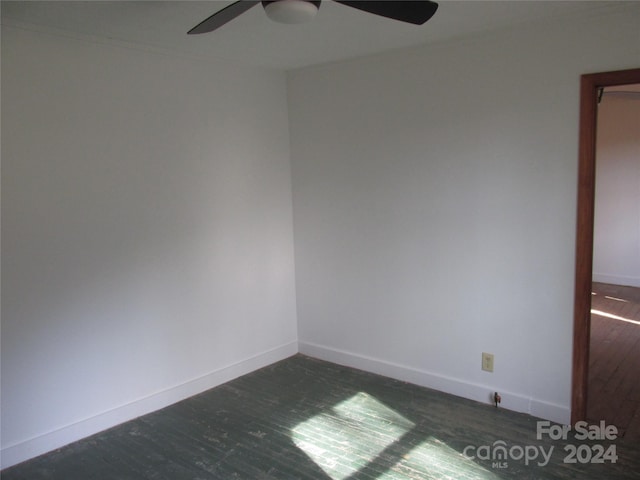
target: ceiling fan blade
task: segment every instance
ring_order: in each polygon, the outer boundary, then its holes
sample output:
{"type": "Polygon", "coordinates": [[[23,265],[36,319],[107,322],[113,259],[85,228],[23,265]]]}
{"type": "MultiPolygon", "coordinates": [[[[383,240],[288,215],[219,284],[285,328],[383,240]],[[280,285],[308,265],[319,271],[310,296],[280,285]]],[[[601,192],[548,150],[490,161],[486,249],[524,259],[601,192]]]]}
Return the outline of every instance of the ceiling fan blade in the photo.
{"type": "Polygon", "coordinates": [[[338,3],[342,4],[367,12],[408,23],[419,25],[423,24],[433,16],[438,8],[438,4],[428,0],[417,1],[389,0],[390,1],[378,0],[367,1],[363,0],[350,1],[334,0],[338,3]]]}
{"type": "Polygon", "coordinates": [[[241,0],[233,3],[212,15],[190,30],[189,29],[188,34],[200,34],[210,32],[222,26],[248,10],[260,2],[260,0],[241,0]]]}

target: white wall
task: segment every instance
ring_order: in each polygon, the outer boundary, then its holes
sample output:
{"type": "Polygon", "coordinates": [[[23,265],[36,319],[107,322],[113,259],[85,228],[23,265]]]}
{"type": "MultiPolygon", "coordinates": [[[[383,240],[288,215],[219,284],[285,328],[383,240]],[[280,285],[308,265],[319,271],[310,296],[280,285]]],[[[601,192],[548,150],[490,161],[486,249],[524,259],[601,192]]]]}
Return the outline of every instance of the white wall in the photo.
{"type": "Polygon", "coordinates": [[[211,64],[161,54],[2,27],[2,454],[4,467],[180,399],[297,352],[290,167],[285,74],[211,64]]]}
{"type": "Polygon", "coordinates": [[[570,410],[579,94],[580,74],[637,67],[640,56],[640,4],[628,4],[612,14],[548,21],[449,43],[293,72],[288,76],[292,150],[299,345],[301,352],[383,373],[486,402],[494,390],[501,392],[505,407],[568,423],[570,410]],[[495,373],[480,371],[482,351],[495,353],[495,373]]]}
{"type": "Polygon", "coordinates": [[[594,235],[593,280],[602,282],[640,287],[640,98],[613,94],[604,94],[598,109],[598,119],[596,160],[596,194],[594,235]]]}

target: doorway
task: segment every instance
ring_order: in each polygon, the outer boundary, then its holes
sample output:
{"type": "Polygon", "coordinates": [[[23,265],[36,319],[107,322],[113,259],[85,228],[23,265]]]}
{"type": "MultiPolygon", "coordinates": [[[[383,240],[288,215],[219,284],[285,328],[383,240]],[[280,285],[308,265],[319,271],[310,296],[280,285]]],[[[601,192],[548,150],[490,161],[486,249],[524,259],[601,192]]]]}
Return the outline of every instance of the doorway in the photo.
{"type": "Polygon", "coordinates": [[[640,83],[640,68],[620,71],[606,72],[582,75],[580,86],[579,166],[578,171],[578,193],[574,311],[574,319],[571,420],[573,424],[587,418],[589,366],[589,348],[591,333],[591,302],[593,265],[595,192],[597,107],[599,92],[601,88],[640,83]]]}

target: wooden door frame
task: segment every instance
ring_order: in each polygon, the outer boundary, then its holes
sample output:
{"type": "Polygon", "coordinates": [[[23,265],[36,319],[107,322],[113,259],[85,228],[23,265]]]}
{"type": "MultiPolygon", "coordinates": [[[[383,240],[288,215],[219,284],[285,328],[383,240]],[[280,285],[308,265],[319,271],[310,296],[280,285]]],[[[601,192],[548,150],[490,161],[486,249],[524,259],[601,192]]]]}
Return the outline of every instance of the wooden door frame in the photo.
{"type": "Polygon", "coordinates": [[[588,374],[592,275],[595,190],[597,107],[598,90],[604,87],[640,83],[640,68],[627,70],[605,72],[582,75],[580,85],[579,151],[577,216],[574,316],[571,418],[572,424],[586,419],[587,407],[588,374]]]}

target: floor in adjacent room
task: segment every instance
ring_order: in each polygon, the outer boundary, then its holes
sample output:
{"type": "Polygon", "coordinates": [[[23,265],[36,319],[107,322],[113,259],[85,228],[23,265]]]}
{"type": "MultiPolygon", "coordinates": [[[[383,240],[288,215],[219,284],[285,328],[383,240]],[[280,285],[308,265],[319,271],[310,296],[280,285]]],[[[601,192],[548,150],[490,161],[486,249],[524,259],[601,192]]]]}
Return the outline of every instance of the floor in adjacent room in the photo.
{"type": "Polygon", "coordinates": [[[640,444],[625,439],[584,441],[570,435],[566,440],[551,440],[548,435],[536,438],[536,418],[300,355],[296,355],[157,412],[139,418],[50,453],[2,471],[2,480],[147,479],[187,480],[220,479],[298,479],[321,480],[390,479],[547,479],[636,479],[640,466],[640,444]]]}
{"type": "Polygon", "coordinates": [[[640,442],[640,288],[593,282],[592,288],[591,331],[587,412],[588,419],[592,422],[603,420],[616,426],[625,437],[640,442]]]}

